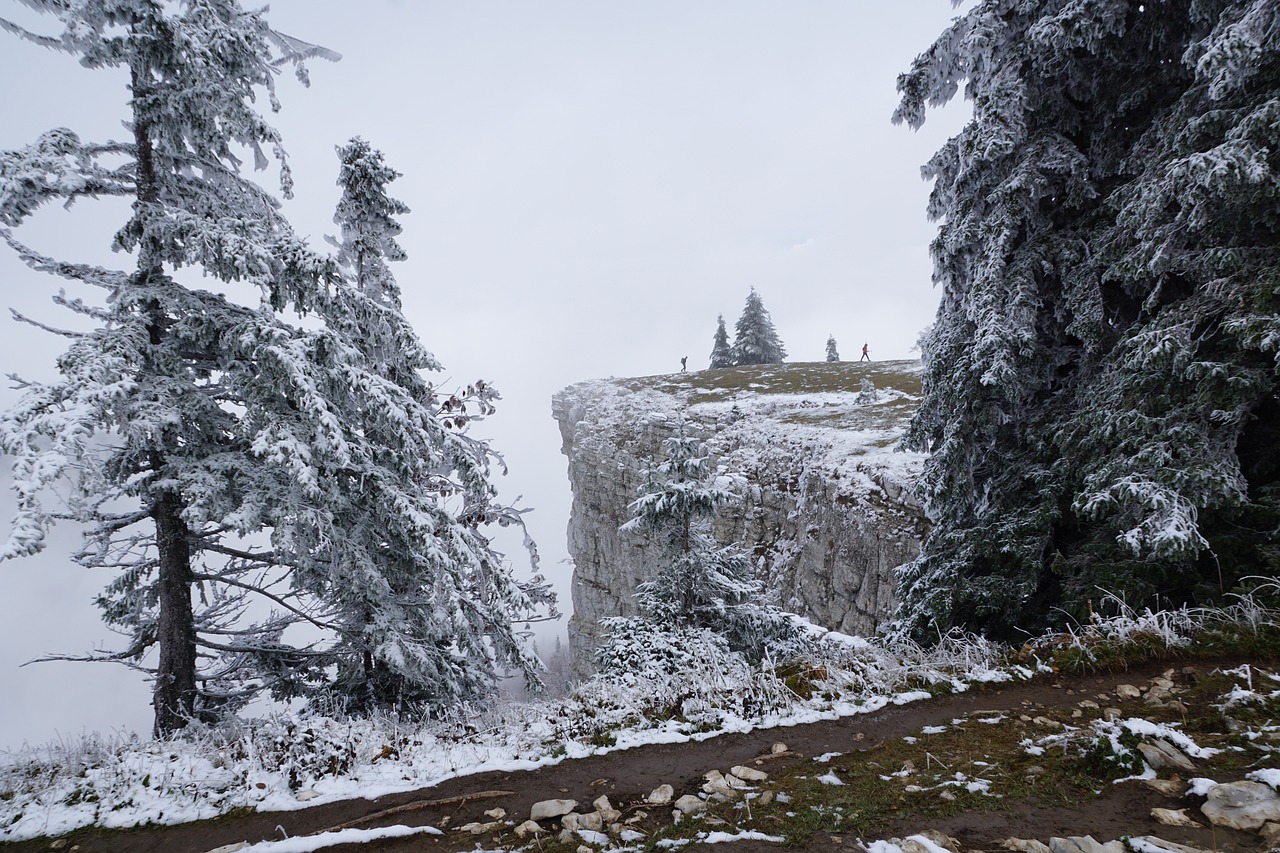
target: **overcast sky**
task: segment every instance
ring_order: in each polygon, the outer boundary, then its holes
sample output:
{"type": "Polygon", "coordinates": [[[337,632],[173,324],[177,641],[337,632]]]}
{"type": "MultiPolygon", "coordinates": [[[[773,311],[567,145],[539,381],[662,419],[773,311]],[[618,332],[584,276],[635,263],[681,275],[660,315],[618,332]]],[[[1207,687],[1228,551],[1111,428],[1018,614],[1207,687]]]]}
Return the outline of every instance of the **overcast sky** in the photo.
{"type": "MultiPolygon", "coordinates": [[[[403,176],[390,189],[413,210],[402,221],[409,260],[395,268],[408,316],[456,385],[485,377],[504,393],[498,413],[476,429],[507,456],[512,471],[500,484],[504,496],[535,508],[528,521],[569,609],[565,535],[570,496],[549,398],[557,390],[581,379],[671,372],[686,355],[691,369],[705,368],[718,312],[732,328],[751,286],[760,293],[793,360],[821,360],[829,333],[848,359],[866,342],[877,359],[908,358],[937,305],[926,248],[935,231],[923,212],[928,191],[918,168],[960,125],[967,110],[954,105],[917,132],[890,125],[895,79],[955,15],[950,0],[581,0],[365,0],[273,0],[269,20],[277,29],[343,53],[341,63],[312,62],[310,90],[286,77],[278,87],[284,110],[274,118],[291,156],[298,194],[285,208],[297,231],[321,245],[337,198],[335,147],[357,133],[382,150],[403,176]]],[[[47,556],[0,565],[0,748],[93,730],[150,730],[147,690],[135,676],[107,665],[21,663],[47,651],[76,652],[115,640],[100,624],[90,600],[108,578],[69,564],[77,533],[61,529],[47,556]]],[[[20,148],[51,127],[68,126],[86,139],[122,138],[124,74],[81,69],[75,61],[0,34],[0,149],[20,148]]],[[[85,201],[71,211],[43,211],[18,235],[48,254],[72,260],[112,262],[107,243],[127,213],[120,203],[85,201]]],[[[63,341],[2,319],[1,372],[48,378],[63,341]]],[[[0,252],[4,302],[51,324],[68,322],[48,299],[62,283],[33,274],[0,252]]],[[[0,0],[0,16],[39,26],[41,22],[14,0],[0,0]]],[[[0,405],[15,399],[5,383],[0,405]]]]}

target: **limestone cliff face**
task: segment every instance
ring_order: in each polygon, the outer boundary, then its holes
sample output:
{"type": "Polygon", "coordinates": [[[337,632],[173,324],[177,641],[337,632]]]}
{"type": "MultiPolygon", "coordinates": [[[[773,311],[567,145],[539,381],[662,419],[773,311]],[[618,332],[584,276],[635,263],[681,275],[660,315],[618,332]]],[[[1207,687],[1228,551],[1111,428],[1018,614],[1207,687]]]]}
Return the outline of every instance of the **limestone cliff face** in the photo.
{"type": "Polygon", "coordinates": [[[560,425],[573,497],[567,544],[574,566],[569,641],[575,675],[590,673],[602,617],[635,614],[633,595],[637,585],[655,575],[654,553],[643,536],[620,532],[646,467],[660,460],[661,440],[671,435],[677,412],[683,408],[690,432],[706,441],[721,475],[728,476],[742,501],[722,510],[716,526],[717,539],[752,545],[760,572],[780,605],[830,629],[853,634],[872,634],[895,605],[893,569],[915,558],[925,529],[924,514],[909,490],[923,463],[923,455],[893,451],[919,396],[919,364],[914,362],[775,364],[771,365],[581,383],[566,388],[553,397],[553,413],[560,425]],[[864,379],[874,384],[874,393],[863,390],[864,379]]]}

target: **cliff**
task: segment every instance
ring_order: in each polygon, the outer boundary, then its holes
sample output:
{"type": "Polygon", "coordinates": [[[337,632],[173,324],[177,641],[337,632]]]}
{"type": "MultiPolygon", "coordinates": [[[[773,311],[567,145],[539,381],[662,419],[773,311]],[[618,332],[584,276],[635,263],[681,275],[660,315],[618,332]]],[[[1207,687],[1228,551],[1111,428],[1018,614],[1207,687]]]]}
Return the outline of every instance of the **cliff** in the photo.
{"type": "Polygon", "coordinates": [[[567,543],[574,567],[569,643],[575,675],[590,673],[602,617],[634,614],[633,592],[654,573],[644,537],[617,530],[630,516],[627,505],[637,497],[643,469],[660,457],[661,441],[670,435],[676,413],[683,407],[690,432],[706,441],[721,474],[733,476],[741,501],[721,511],[716,527],[717,539],[751,544],[779,605],[830,629],[853,634],[872,634],[894,605],[893,569],[915,557],[926,526],[921,509],[910,491],[924,455],[894,451],[920,394],[919,363],[905,362],[804,363],[702,371],[632,379],[595,380],[572,385],[553,396],[553,414],[559,423],[573,496],[567,543]],[[872,394],[861,390],[865,379],[876,386],[872,394]]]}

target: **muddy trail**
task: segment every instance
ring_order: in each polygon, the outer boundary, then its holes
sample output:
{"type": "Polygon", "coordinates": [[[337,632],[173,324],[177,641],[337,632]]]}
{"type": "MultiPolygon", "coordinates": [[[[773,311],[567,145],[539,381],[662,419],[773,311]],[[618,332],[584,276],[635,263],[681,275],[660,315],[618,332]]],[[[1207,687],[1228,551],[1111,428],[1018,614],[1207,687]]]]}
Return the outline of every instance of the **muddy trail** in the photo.
{"type": "MultiPolygon", "coordinates": [[[[885,762],[902,760],[889,750],[910,742],[926,727],[947,726],[983,713],[1026,719],[1076,715],[1084,698],[1110,696],[1120,683],[1142,683],[1178,664],[1165,662],[1117,673],[1040,676],[1028,682],[975,686],[965,693],[945,695],[839,720],[725,735],[699,742],[645,746],[523,772],[492,772],[452,779],[432,787],[371,800],[354,799],[288,812],[235,814],[193,824],[120,830],[83,829],[62,839],[39,839],[0,845],[0,853],[59,850],[71,853],[205,853],[227,845],[309,835],[342,827],[433,826],[445,833],[323,847],[337,853],[371,853],[375,851],[578,850],[580,841],[557,842],[555,834],[519,839],[509,825],[474,835],[458,829],[468,823],[493,822],[484,812],[500,808],[516,826],[524,821],[534,803],[549,799],[574,799],[585,808],[604,794],[634,829],[649,835],[671,825],[671,807],[645,805],[645,797],[662,783],[673,786],[676,797],[700,792],[707,771],[742,765],[759,767],[774,778],[823,770],[813,760],[836,752],[844,756],[839,771],[850,786],[856,775],[876,789],[889,786],[885,762]]],[[[994,850],[1002,839],[1092,835],[1099,840],[1150,834],[1209,850],[1259,850],[1258,836],[1226,829],[1175,829],[1155,823],[1151,808],[1171,805],[1169,797],[1135,781],[1116,785],[1101,781],[1072,795],[1070,786],[1037,797],[1033,783],[1029,794],[966,810],[963,800],[947,814],[920,816],[901,795],[871,836],[861,834],[857,813],[831,812],[836,817],[787,831],[787,843],[800,850],[861,850],[857,841],[936,828],[972,850],[994,850]]],[[[681,850],[756,851],[781,849],[777,841],[741,840],[726,844],[687,843],[681,850]]],[[[1126,703],[1111,699],[1127,715],[1150,715],[1151,709],[1135,699],[1126,703]]],[[[1244,773],[1216,768],[1219,782],[1241,778],[1244,773]]],[[[919,748],[920,767],[936,757],[919,748]]],[[[1195,670],[1211,674],[1215,664],[1197,663],[1195,670]]],[[[1223,661],[1220,667],[1237,665],[1241,661],[1223,661]]]]}

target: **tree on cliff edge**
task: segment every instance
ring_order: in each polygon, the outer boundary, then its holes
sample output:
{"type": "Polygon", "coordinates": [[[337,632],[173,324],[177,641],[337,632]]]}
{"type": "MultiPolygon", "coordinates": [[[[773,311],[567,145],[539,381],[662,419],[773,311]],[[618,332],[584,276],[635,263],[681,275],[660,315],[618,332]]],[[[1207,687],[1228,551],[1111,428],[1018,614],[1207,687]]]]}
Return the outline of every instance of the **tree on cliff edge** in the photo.
{"type": "Polygon", "coordinates": [[[826,362],[840,362],[840,357],[837,348],[837,342],[833,335],[829,335],[826,345],[826,362]]]}
{"type": "Polygon", "coordinates": [[[1102,589],[1123,596],[1132,606],[1212,601],[1249,574],[1275,575],[1280,566],[1280,377],[1280,149],[1276,144],[1280,99],[1280,6],[1272,0],[1169,1],[1144,6],[1126,0],[1001,2],[986,0],[955,21],[897,82],[902,100],[893,120],[920,127],[928,107],[946,103],[962,88],[974,106],[973,119],[923,169],[934,182],[928,213],[943,224],[932,248],[935,281],[944,288],[937,319],[922,343],[925,395],[906,442],[930,453],[922,488],[934,526],[920,558],[901,575],[900,625],[918,635],[931,635],[935,621],[1009,637],[1069,617],[1084,618],[1102,589]]]}
{"type": "Polygon", "coordinates": [[[734,365],[780,364],[784,362],[787,354],[769,315],[756,291],[752,288],[746,301],[743,312],[735,325],[735,337],[732,349],[734,365]]]}
{"type": "Polygon", "coordinates": [[[733,353],[729,341],[723,315],[718,315],[717,322],[717,328],[713,340],[713,348],[710,355],[709,369],[715,369],[734,366],[733,353]]]}

